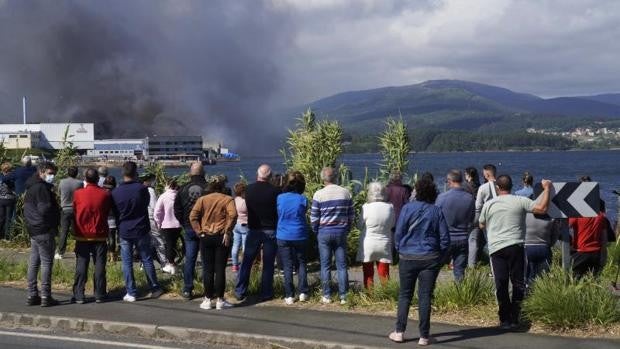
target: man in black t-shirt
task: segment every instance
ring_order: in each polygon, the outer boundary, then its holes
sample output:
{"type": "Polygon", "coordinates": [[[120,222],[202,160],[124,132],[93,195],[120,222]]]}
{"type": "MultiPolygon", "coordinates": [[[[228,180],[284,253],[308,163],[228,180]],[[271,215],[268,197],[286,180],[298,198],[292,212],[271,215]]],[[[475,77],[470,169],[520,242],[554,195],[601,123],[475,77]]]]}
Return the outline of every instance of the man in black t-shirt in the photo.
{"type": "Polygon", "coordinates": [[[268,300],[273,298],[273,288],[274,264],[277,252],[276,228],[277,220],[277,197],[282,191],[270,183],[271,169],[269,165],[263,164],[257,169],[257,181],[247,187],[245,198],[248,212],[248,226],[249,230],[243,255],[243,259],[238,276],[238,280],[235,289],[235,296],[240,300],[245,299],[250,277],[251,270],[255,260],[262,247],[263,251],[263,263],[260,300],[268,300]]]}

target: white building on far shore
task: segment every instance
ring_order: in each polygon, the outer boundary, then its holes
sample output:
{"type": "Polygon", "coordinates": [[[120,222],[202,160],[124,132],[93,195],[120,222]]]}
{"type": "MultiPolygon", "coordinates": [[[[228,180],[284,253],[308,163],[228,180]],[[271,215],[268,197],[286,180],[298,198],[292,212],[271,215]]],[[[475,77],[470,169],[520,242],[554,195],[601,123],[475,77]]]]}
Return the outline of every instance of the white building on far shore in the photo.
{"type": "Polygon", "coordinates": [[[94,123],[41,123],[39,124],[0,124],[0,139],[6,149],[21,149],[36,148],[56,150],[64,148],[63,140],[67,131],[67,141],[71,142],[78,150],[86,150],[93,149],[94,145],[94,123]]]}

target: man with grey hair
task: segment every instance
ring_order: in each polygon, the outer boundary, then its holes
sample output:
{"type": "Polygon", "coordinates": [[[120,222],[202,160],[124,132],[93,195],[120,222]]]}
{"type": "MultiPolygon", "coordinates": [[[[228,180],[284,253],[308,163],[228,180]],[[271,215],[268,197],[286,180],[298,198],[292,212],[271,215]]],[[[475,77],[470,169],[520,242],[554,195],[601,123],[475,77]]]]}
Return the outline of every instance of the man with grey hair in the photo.
{"type": "Polygon", "coordinates": [[[473,197],[462,185],[463,178],[460,170],[453,169],[446,175],[446,180],[449,190],[443,193],[438,196],[435,204],[441,208],[449,228],[450,238],[450,247],[447,259],[451,258],[453,262],[453,272],[455,280],[459,282],[463,280],[468,261],[468,234],[472,230],[475,213],[475,201],[473,197]]]}
{"type": "Polygon", "coordinates": [[[273,289],[274,267],[277,251],[276,227],[278,219],[277,212],[277,197],[282,191],[270,183],[272,173],[270,165],[263,164],[258,167],[256,182],[248,185],[245,197],[248,215],[248,226],[249,230],[247,234],[242,263],[239,271],[237,283],[235,289],[235,295],[238,300],[245,300],[253,264],[262,247],[263,253],[263,267],[262,271],[260,300],[265,301],[273,298],[273,289]]]}
{"type": "Polygon", "coordinates": [[[352,225],[354,218],[354,211],[351,193],[346,188],[336,185],[337,171],[331,167],[324,167],[321,172],[321,178],[325,185],[323,189],[317,191],[313,197],[311,211],[311,223],[313,231],[317,233],[317,238],[319,247],[321,270],[322,292],[322,303],[331,303],[331,267],[332,255],[335,255],[336,265],[338,272],[338,290],[341,304],[346,304],[346,297],[348,285],[348,276],[346,255],[347,247],[347,235],[352,225]]]}
{"type": "Polygon", "coordinates": [[[194,280],[194,276],[200,240],[197,234],[193,229],[190,222],[189,217],[194,205],[200,196],[206,195],[207,185],[204,174],[204,168],[201,162],[197,161],[191,164],[189,173],[190,177],[190,181],[181,187],[178,192],[174,202],[174,213],[176,218],[183,227],[184,233],[185,258],[183,270],[184,285],[182,292],[182,297],[186,300],[191,300],[193,296],[194,280]]]}

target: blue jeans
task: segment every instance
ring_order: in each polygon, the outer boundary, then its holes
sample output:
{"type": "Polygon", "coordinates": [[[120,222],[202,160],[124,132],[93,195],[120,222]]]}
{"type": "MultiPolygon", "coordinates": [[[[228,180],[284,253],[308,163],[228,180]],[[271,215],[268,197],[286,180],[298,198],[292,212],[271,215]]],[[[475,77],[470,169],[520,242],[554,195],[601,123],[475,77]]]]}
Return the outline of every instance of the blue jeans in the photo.
{"type": "Polygon", "coordinates": [[[185,259],[183,272],[184,282],[183,292],[192,292],[194,287],[194,277],[196,265],[197,257],[199,249],[200,244],[200,240],[191,227],[186,226],[184,229],[185,251],[185,259]]]}
{"type": "Polygon", "coordinates": [[[298,272],[298,285],[299,293],[309,293],[309,288],[307,278],[307,273],[306,264],[307,260],[306,256],[307,240],[300,240],[296,241],[288,240],[282,240],[278,239],[278,252],[281,257],[283,270],[284,270],[284,279],[285,297],[295,297],[295,291],[293,279],[293,272],[295,265],[299,265],[298,272]]]}
{"type": "Polygon", "coordinates": [[[527,262],[526,279],[526,283],[529,287],[536,277],[541,274],[548,271],[552,261],[552,252],[550,247],[546,245],[525,245],[525,249],[527,262]]]}
{"type": "Polygon", "coordinates": [[[441,266],[440,259],[420,260],[407,260],[401,258],[399,266],[400,288],[397,315],[396,332],[405,332],[407,323],[409,310],[415,289],[416,281],[419,280],[418,295],[419,329],[420,337],[429,338],[430,326],[431,301],[436,281],[441,266]]]}
{"type": "Polygon", "coordinates": [[[336,266],[338,275],[338,291],[340,299],[345,299],[348,288],[348,280],[347,259],[346,255],[347,249],[347,235],[343,233],[319,233],[317,237],[319,249],[321,269],[321,280],[323,296],[327,297],[331,297],[331,267],[332,255],[335,255],[336,266]]]}
{"type": "Polygon", "coordinates": [[[232,266],[239,266],[239,257],[238,259],[240,249],[245,251],[246,240],[248,231],[247,225],[248,224],[244,225],[237,223],[234,228],[233,233],[233,242],[231,254],[232,262],[232,266]]]}
{"type": "Polygon", "coordinates": [[[135,297],[137,293],[135,282],[133,266],[133,249],[136,248],[140,256],[149,285],[152,291],[160,289],[157,279],[152,257],[151,248],[151,239],[150,234],[145,234],[144,236],[132,239],[125,239],[121,237],[120,242],[122,264],[122,268],[124,276],[126,289],[128,294],[135,297]]]}
{"type": "Polygon", "coordinates": [[[250,278],[250,274],[255,260],[262,247],[263,251],[261,287],[261,299],[269,299],[273,298],[273,289],[274,265],[277,252],[277,244],[275,230],[250,230],[247,235],[245,248],[236,286],[235,291],[237,298],[241,299],[246,296],[248,286],[250,278]]]}
{"type": "Polygon", "coordinates": [[[463,280],[466,268],[468,264],[468,255],[469,243],[467,239],[460,240],[452,240],[450,245],[449,254],[449,258],[451,258],[453,262],[453,272],[455,281],[460,282],[463,280]]]}

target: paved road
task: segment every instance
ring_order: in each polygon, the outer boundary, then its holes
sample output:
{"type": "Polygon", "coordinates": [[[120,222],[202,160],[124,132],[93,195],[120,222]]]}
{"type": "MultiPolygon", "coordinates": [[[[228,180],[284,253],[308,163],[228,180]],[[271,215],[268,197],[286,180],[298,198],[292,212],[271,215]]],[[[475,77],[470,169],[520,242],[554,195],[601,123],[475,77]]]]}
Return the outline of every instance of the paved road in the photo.
{"type": "MultiPolygon", "coordinates": [[[[385,337],[394,327],[394,318],[291,308],[249,305],[222,311],[211,310],[207,311],[199,309],[199,299],[191,302],[164,300],[145,300],[130,304],[117,301],[100,304],[90,303],[82,305],[66,303],[70,297],[66,295],[57,295],[64,305],[47,308],[24,306],[26,295],[25,290],[0,287],[0,312],[7,312],[34,314],[148,324],[205,329],[238,333],[258,334],[291,338],[316,340],[386,348],[403,348],[403,346],[392,343],[385,337]]],[[[620,340],[563,338],[525,333],[500,332],[497,328],[481,328],[463,327],[433,323],[431,332],[439,341],[432,347],[443,348],[537,348],[554,349],[578,348],[615,349],[620,348],[620,340]]],[[[417,322],[410,321],[406,337],[411,340],[417,340],[417,322]]]]}
{"type": "Polygon", "coordinates": [[[86,334],[65,333],[57,332],[38,332],[0,328],[0,348],[23,349],[21,348],[54,349],[106,349],[110,348],[145,349],[185,349],[194,348],[217,349],[235,349],[234,347],[212,346],[203,346],[193,343],[191,344],[127,338],[86,334]]]}

